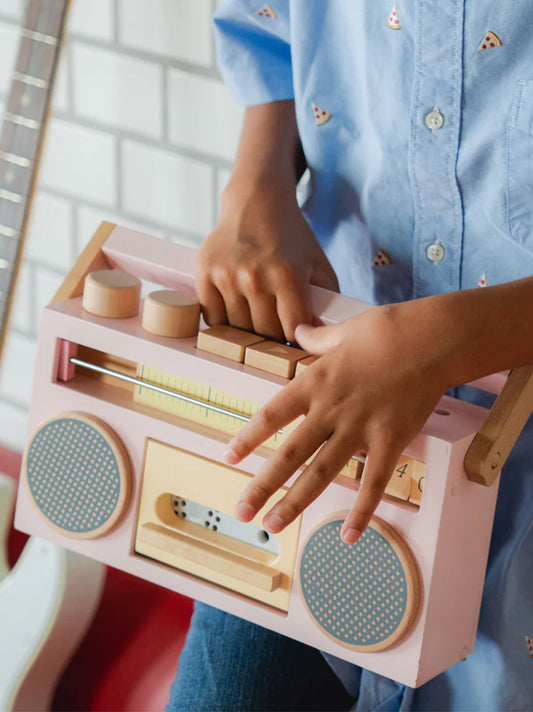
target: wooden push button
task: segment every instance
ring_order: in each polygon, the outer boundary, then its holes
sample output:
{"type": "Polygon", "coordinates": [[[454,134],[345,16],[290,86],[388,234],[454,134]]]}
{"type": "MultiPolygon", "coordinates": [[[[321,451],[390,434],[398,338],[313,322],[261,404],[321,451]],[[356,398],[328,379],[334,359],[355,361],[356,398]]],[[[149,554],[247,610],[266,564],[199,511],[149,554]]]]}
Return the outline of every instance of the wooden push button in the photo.
{"type": "Polygon", "coordinates": [[[135,276],[119,270],[100,270],[88,274],[85,279],[82,303],[84,309],[89,312],[98,316],[110,318],[126,318],[136,316],[139,310],[141,283],[135,276]]]}
{"type": "Polygon", "coordinates": [[[272,341],[265,341],[246,348],[244,363],[259,369],[287,378],[293,378],[297,362],[307,357],[308,353],[300,349],[288,346],[272,341]]]}
{"type": "Polygon", "coordinates": [[[246,348],[251,345],[265,340],[263,337],[229,326],[223,325],[216,325],[198,333],[197,348],[212,353],[216,354],[237,362],[243,362],[246,348]]]}
{"type": "Polygon", "coordinates": [[[144,329],[159,336],[181,338],[194,336],[198,333],[200,313],[200,305],[194,293],[187,290],[159,290],[151,293],[145,298],[144,303],[142,322],[144,329]]]}
{"type": "Polygon", "coordinates": [[[424,486],[425,474],[425,464],[415,460],[414,463],[414,467],[411,480],[411,487],[409,501],[414,504],[420,505],[424,486]]]}
{"type": "Polygon", "coordinates": [[[414,468],[414,459],[404,456],[397,462],[394,471],[385,489],[385,493],[405,501],[409,499],[411,492],[411,480],[414,468]]]}
{"type": "Polygon", "coordinates": [[[312,355],[305,358],[297,362],[295,373],[295,375],[299,375],[298,374],[319,359],[319,356],[312,355]]]}
{"type": "Polygon", "coordinates": [[[352,457],[344,466],[340,472],[339,471],[339,476],[346,477],[354,480],[355,481],[361,478],[364,466],[364,463],[352,457]]]}

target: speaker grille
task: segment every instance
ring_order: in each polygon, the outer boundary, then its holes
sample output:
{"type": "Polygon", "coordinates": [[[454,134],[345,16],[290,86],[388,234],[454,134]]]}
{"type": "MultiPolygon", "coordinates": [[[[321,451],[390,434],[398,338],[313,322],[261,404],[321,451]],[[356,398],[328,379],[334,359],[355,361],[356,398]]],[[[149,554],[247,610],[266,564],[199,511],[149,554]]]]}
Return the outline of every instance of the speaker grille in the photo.
{"type": "Polygon", "coordinates": [[[98,419],[82,414],[65,414],[48,421],[40,427],[33,437],[27,451],[25,465],[27,481],[36,506],[51,524],[70,536],[87,537],[98,536],[111,527],[122,513],[129,487],[129,468],[124,448],[115,433],[98,419]]]}
{"type": "Polygon", "coordinates": [[[315,530],[306,542],[300,562],[300,584],[303,597],[309,612],[317,625],[338,643],[350,648],[369,652],[386,649],[403,636],[414,619],[418,605],[419,591],[418,574],[414,560],[406,544],[385,522],[373,519],[355,546],[345,545],[339,537],[343,519],[339,517],[327,522],[315,530]]]}

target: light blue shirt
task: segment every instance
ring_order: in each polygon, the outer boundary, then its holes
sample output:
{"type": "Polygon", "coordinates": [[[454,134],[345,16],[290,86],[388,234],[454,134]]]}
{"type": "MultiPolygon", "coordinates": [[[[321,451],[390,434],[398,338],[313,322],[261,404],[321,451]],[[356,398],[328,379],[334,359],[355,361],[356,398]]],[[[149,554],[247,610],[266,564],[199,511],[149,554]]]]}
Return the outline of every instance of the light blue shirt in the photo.
{"type": "MultiPolygon", "coordinates": [[[[247,0],[227,0],[214,16],[220,69],[237,101],[250,105],[294,98],[299,130],[311,177],[301,208],[337,272],[343,293],[376,303],[399,301],[466,288],[488,286],[533,275],[533,8],[531,1],[455,0],[395,2],[391,0],[275,0],[269,5],[247,0]]],[[[415,692],[376,675],[338,662],[332,665],[358,700],[355,710],[533,710],[533,663],[523,637],[533,637],[533,466],[533,427],[527,428],[503,473],[478,638],[474,655],[415,692]]],[[[479,399],[463,390],[461,396],[479,399]]]]}

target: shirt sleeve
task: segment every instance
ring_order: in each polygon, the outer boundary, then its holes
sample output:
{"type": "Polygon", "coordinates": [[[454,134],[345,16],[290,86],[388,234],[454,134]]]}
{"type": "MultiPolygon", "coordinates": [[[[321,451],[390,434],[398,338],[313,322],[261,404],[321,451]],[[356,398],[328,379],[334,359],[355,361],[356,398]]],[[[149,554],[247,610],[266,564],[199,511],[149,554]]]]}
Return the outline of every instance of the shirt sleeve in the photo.
{"type": "Polygon", "coordinates": [[[253,0],[226,0],[216,12],[214,16],[214,27],[218,66],[225,81],[237,102],[249,106],[294,98],[291,57],[289,21],[289,2],[285,0],[279,3],[279,7],[263,5],[253,0]]]}

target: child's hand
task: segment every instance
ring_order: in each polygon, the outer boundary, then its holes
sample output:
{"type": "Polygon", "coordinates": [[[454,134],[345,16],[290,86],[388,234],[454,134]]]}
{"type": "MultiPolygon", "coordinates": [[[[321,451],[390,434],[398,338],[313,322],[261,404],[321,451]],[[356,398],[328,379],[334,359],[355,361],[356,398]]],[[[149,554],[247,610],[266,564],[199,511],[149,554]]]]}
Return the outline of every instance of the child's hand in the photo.
{"type": "Polygon", "coordinates": [[[397,461],[406,446],[420,430],[449,384],[442,365],[443,347],[430,327],[435,316],[422,300],[393,306],[376,308],[335,325],[315,328],[301,325],[296,330],[297,341],[306,351],[324,355],[281,390],[230,442],[223,458],[230,464],[236,464],[276,431],[302,414],[307,417],[269,459],[244,492],[236,510],[239,520],[250,521],[269,498],[321,446],[321,450],[299,476],[285,495],[265,517],[263,524],[271,532],[278,533],[322,492],[354,453],[363,452],[367,454],[360,490],[340,534],[347,544],[356,541],[368,523],[379,502],[397,461]]]}
{"type": "Polygon", "coordinates": [[[338,284],[333,270],[298,206],[293,192],[269,185],[249,196],[247,187],[231,184],[222,201],[222,216],[216,229],[204,240],[197,260],[196,287],[206,321],[211,325],[225,323],[275,339],[293,341],[295,327],[301,322],[310,322],[312,318],[309,291],[310,283],[338,291],[338,284]]]}

